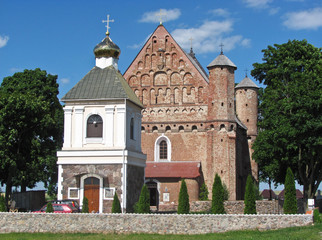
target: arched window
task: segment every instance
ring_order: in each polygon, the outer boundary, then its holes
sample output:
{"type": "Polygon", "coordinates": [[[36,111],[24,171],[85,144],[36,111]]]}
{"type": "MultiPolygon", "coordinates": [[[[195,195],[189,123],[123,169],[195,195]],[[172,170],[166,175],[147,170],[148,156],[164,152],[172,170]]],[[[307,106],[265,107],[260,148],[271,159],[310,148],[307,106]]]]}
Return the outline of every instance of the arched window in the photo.
{"type": "Polygon", "coordinates": [[[165,140],[162,140],[159,145],[159,159],[162,160],[167,160],[167,144],[165,140]]]}
{"type": "Polygon", "coordinates": [[[184,127],[183,126],[179,126],[179,131],[184,131],[184,127]]]}
{"type": "Polygon", "coordinates": [[[155,161],[171,161],[171,143],[167,136],[162,135],[156,139],[154,153],[155,161]]]}
{"type": "Polygon", "coordinates": [[[133,141],[134,137],[134,118],[131,118],[130,123],[130,139],[132,139],[133,141]]]}
{"type": "Polygon", "coordinates": [[[103,132],[103,123],[102,119],[99,115],[95,114],[89,117],[87,121],[87,137],[90,138],[102,138],[103,132]]]}
{"type": "Polygon", "coordinates": [[[166,130],[165,128],[166,131],[171,131],[171,127],[170,126],[166,126],[166,130]]]}

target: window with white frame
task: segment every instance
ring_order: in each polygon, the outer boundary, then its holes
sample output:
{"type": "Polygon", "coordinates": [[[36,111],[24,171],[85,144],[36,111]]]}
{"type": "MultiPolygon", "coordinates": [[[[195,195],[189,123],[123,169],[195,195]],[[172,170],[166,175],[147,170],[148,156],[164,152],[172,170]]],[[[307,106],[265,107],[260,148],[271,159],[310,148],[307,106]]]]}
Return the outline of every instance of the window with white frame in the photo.
{"type": "Polygon", "coordinates": [[[154,152],[155,156],[155,161],[159,162],[160,161],[171,161],[171,143],[168,137],[167,137],[163,135],[156,139],[155,146],[154,152]]]}
{"type": "Polygon", "coordinates": [[[68,188],[68,199],[79,199],[79,188],[68,188]]]}
{"type": "Polygon", "coordinates": [[[103,121],[101,117],[97,114],[94,114],[90,116],[87,121],[87,138],[102,138],[103,134],[103,121]]]}
{"type": "Polygon", "coordinates": [[[112,200],[114,199],[115,189],[116,188],[104,188],[104,199],[107,200],[112,200]]]}

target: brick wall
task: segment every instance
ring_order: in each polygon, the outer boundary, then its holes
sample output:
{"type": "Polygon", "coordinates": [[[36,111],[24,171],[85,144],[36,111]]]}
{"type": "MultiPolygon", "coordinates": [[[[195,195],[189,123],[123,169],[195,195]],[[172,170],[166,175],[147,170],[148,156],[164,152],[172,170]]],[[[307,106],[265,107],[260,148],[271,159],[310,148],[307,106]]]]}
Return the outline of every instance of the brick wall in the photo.
{"type": "Polygon", "coordinates": [[[39,214],[33,213],[0,213],[0,233],[19,232],[44,232],[63,233],[70,232],[74,233],[78,232],[87,233],[147,233],[170,234],[201,234],[249,229],[254,229],[265,230],[282,228],[309,225],[313,223],[312,215],[188,215],[166,214],[71,214],[49,214],[43,213],[39,214]]]}

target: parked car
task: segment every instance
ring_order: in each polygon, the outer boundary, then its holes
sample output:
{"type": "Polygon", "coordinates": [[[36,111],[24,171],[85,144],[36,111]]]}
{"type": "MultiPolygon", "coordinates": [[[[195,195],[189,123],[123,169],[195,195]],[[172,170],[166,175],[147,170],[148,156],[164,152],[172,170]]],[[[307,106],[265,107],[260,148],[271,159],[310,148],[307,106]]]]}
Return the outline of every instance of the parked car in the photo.
{"type": "Polygon", "coordinates": [[[65,200],[56,200],[50,201],[54,204],[67,204],[71,206],[71,207],[76,209],[77,212],[81,212],[80,211],[79,205],[77,201],[68,199],[63,199],[65,200]]]}
{"type": "MultiPolygon", "coordinates": [[[[53,204],[55,203],[52,204],[54,211],[54,213],[70,213],[79,212],[75,209],[77,208],[74,208],[68,204],[53,204]]],[[[35,213],[42,213],[46,212],[47,206],[47,204],[45,205],[38,211],[32,211],[35,213]]]]}

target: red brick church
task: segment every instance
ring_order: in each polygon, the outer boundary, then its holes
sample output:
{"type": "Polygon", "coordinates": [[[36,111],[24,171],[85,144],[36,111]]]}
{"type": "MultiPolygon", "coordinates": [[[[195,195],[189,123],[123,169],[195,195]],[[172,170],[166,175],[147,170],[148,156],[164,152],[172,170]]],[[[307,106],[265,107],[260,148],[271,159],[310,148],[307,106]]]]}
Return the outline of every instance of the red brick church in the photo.
{"type": "Polygon", "coordinates": [[[228,187],[230,200],[243,199],[247,175],[251,173],[256,180],[258,172],[256,163],[251,158],[252,153],[251,146],[257,135],[257,93],[258,87],[247,76],[236,87],[234,73],[237,68],[232,61],[221,52],[207,67],[208,72],[201,66],[192,50],[187,54],[179,45],[161,23],[152,34],[124,74],[124,77],[143,105],[141,132],[142,152],[147,155],[147,159],[145,171],[145,181],[150,191],[151,199],[151,205],[156,206],[159,210],[175,208],[178,200],[181,179],[186,179],[190,201],[197,201],[201,184],[205,182],[208,187],[210,199],[213,181],[216,173],[220,175],[223,182],[228,187]]]}

